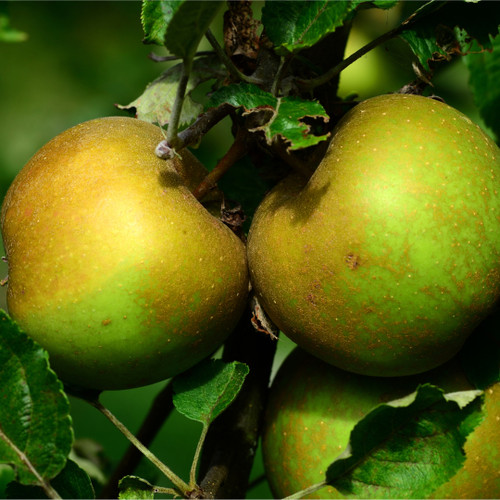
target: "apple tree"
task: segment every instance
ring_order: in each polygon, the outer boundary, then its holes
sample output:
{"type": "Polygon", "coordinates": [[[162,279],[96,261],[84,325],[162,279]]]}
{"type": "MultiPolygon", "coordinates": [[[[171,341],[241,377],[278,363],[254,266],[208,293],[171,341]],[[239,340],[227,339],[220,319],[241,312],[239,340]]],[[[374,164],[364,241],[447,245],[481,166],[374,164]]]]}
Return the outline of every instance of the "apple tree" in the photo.
{"type": "MultiPolygon", "coordinates": [[[[116,106],[117,119],[99,117],[62,133],[38,152],[15,181],[4,201],[1,222],[9,274],[1,283],[8,288],[8,312],[0,311],[0,483],[7,498],[244,498],[251,495],[251,474],[263,451],[265,471],[255,481],[270,484],[273,496],[424,498],[462,495],[466,498],[500,496],[498,408],[499,361],[500,227],[498,180],[500,124],[499,2],[456,1],[400,2],[394,0],[248,1],[143,0],[138,17],[153,64],[163,68],[142,94],[116,106]],[[130,444],[113,469],[104,471],[89,443],[83,451],[75,440],[70,397],[94,407],[130,444]],[[358,94],[338,92],[345,76],[357,63],[356,83],[362,86],[368,76],[363,57],[396,41],[400,52],[400,85],[388,88],[361,104],[358,94]],[[150,447],[172,411],[201,425],[187,478],[150,447]],[[135,434],[103,403],[102,392],[158,382],[163,383],[135,434]],[[456,63],[466,65],[480,129],[469,117],[445,105],[435,81],[456,63]],[[72,253],[90,247],[110,265],[125,261],[133,264],[112,274],[99,292],[82,302],[77,294],[88,281],[101,278],[78,272],[72,253]],[[380,334],[382,322],[390,342],[387,350],[396,361],[388,372],[359,368],[376,350],[366,332],[380,334]],[[195,158],[222,122],[228,124],[229,147],[208,170],[195,158]],[[386,245],[367,275],[368,253],[359,253],[353,228],[370,217],[372,236],[386,245]],[[348,51],[357,21],[393,14],[386,30],[348,51]],[[417,342],[410,346],[407,324],[415,324],[411,339],[431,333],[455,337],[452,348],[437,338],[426,339],[426,362],[419,366],[417,342]],[[436,257],[429,248],[459,224],[465,236],[449,243],[456,251],[436,257]],[[90,212],[90,227],[102,232],[83,241],[64,240],[65,231],[83,232],[90,212]],[[275,376],[283,357],[277,354],[288,336],[298,346],[275,376]],[[346,235],[349,244],[340,249],[339,267],[327,267],[335,243],[346,235]],[[401,193],[416,193],[428,201],[417,206],[408,197],[390,213],[401,193]],[[154,283],[137,300],[124,292],[129,280],[132,288],[154,283]],[[176,235],[164,224],[163,209],[175,212],[176,235]],[[410,280],[396,299],[383,286],[400,287],[398,275],[410,280]],[[336,324],[341,338],[330,355],[331,327],[318,326],[336,324]],[[410,263],[397,269],[399,247],[403,256],[420,249],[410,263]],[[114,162],[112,173],[87,185],[88,179],[114,162]],[[384,206],[386,223],[372,215],[373,201],[384,206]],[[73,215],[67,224],[50,225],[65,209],[73,215]],[[69,157],[85,149],[84,169],[69,157]],[[142,170],[128,180],[127,162],[142,170]],[[348,355],[338,362],[342,342],[350,345],[348,355]],[[111,220],[100,227],[98,208],[111,220]],[[418,228],[418,237],[410,241],[407,227],[418,228]],[[321,427],[323,433],[309,438],[308,430],[321,427]],[[39,297],[25,306],[30,289],[39,297]],[[122,322],[98,314],[116,312],[122,322]],[[138,465],[146,460],[151,466],[145,474],[138,465]],[[194,335],[193,342],[176,341],[184,335],[194,335]],[[50,315],[43,306],[58,300],[50,315]],[[411,216],[424,215],[421,228],[411,216]],[[449,373],[427,376],[435,368],[449,373]],[[172,348],[159,347],[167,336],[172,348]],[[314,266],[324,274],[308,276],[314,266]],[[143,264],[153,254],[154,267],[143,264]]],[[[0,7],[0,42],[21,44],[27,35],[16,28],[3,3],[0,7]]]]}

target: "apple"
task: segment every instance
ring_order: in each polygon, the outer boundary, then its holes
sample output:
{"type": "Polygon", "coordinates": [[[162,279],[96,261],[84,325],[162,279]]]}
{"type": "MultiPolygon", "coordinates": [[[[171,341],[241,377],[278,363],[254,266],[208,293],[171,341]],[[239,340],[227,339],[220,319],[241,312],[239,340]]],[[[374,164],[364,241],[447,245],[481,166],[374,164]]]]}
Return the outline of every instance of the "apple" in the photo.
{"type": "Polygon", "coordinates": [[[206,173],[204,167],[185,149],[177,159],[164,161],[155,156],[155,147],[164,137],[157,126],[132,118],[108,117],[85,122],[58,135],[38,151],[16,177],[4,199],[1,215],[1,228],[9,269],[7,302],[10,315],[26,332],[49,352],[51,365],[64,382],[81,387],[100,390],[137,387],[168,378],[192,366],[210,354],[222,344],[237,322],[245,306],[248,289],[248,276],[244,244],[231,230],[214,217],[194,198],[188,186],[193,189],[206,173]]]}
{"type": "Polygon", "coordinates": [[[500,294],[500,152],[494,142],[464,115],[444,103],[421,96],[393,94],[374,97],[355,106],[339,123],[326,155],[309,180],[292,175],[276,186],[259,205],[249,232],[247,250],[251,282],[261,304],[273,322],[295,343],[321,359],[346,370],[373,376],[408,375],[426,371],[448,360],[456,353],[475,326],[487,315],[500,294]]]}
{"type": "MultiPolygon", "coordinates": [[[[262,439],[262,449],[266,473],[274,498],[283,498],[324,480],[326,471],[331,462],[344,451],[349,441],[350,433],[357,422],[378,405],[411,394],[420,383],[431,382],[448,392],[462,391],[472,389],[455,358],[438,368],[423,374],[405,377],[373,377],[356,374],[336,368],[297,348],[285,360],[279,369],[271,387],[266,410],[262,439]]],[[[500,382],[489,387],[484,393],[483,419],[468,436],[464,448],[466,455],[464,464],[454,476],[431,494],[432,498],[500,498],[500,429],[498,423],[500,411],[500,382]]],[[[326,486],[306,498],[346,498],[332,486],[326,486]]],[[[385,490],[377,495],[387,495],[385,490]]]]}

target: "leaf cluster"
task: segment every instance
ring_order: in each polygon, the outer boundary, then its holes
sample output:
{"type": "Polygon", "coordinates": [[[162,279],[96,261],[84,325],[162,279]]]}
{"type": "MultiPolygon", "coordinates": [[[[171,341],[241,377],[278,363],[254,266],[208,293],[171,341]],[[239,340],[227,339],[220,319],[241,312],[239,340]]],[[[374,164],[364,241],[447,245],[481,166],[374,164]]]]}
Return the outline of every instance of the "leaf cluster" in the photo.
{"type": "MultiPolygon", "coordinates": [[[[265,3],[260,20],[254,20],[261,28],[261,34],[252,33],[260,50],[253,63],[251,75],[239,58],[230,58],[208,29],[221,9],[221,2],[183,2],[163,0],[143,3],[142,20],[146,42],[163,46],[175,57],[182,59],[184,65],[195,57],[199,42],[206,34],[218,60],[206,60],[192,66],[181,123],[185,127],[194,122],[202,107],[192,102],[193,89],[210,78],[215,84],[204,103],[204,112],[227,103],[244,116],[259,114],[258,126],[254,126],[255,120],[247,119],[245,126],[251,133],[260,135],[265,144],[285,143],[288,151],[308,148],[326,140],[338,117],[332,114],[332,105],[324,100],[319,88],[333,83],[343,69],[376,46],[398,36],[406,42],[414,54],[418,78],[429,83],[434,70],[441,62],[449,62],[455,57],[478,52],[493,65],[494,57],[490,54],[498,28],[499,8],[497,2],[447,2],[433,0],[418,6],[394,28],[346,59],[342,53],[327,69],[316,64],[317,50],[320,56],[328,50],[334,51],[333,43],[345,47],[345,40],[338,40],[338,33],[350,26],[359,11],[370,8],[387,9],[394,8],[398,2],[391,0],[370,2],[359,0],[336,2],[326,0],[306,2],[273,1],[265,3]],[[320,124],[315,127],[311,126],[318,118],[320,124]]],[[[166,125],[170,122],[170,113],[174,106],[176,85],[180,77],[180,66],[174,66],[149,85],[142,96],[122,108],[136,113],[140,118],[166,125]]],[[[480,102],[482,95],[498,91],[482,76],[480,86],[477,78],[474,90],[480,102]]]]}
{"type": "MultiPolygon", "coordinates": [[[[240,10],[246,2],[206,2],[182,0],[143,0],[141,16],[145,43],[162,47],[170,55],[154,59],[169,66],[133,102],[118,107],[144,120],[167,127],[165,154],[200,142],[205,134],[223,118],[230,117],[237,143],[210,181],[217,182],[233,163],[240,168],[240,174],[261,164],[273,164],[273,172],[264,174],[264,179],[294,169],[307,176],[314,167],[339,118],[356,103],[355,97],[342,101],[335,96],[339,75],[346,67],[372,49],[396,37],[406,41],[414,56],[415,78],[404,91],[420,92],[431,86],[435,71],[463,55],[471,76],[471,87],[486,124],[500,137],[500,119],[497,113],[500,92],[497,82],[499,64],[498,33],[500,8],[498,2],[419,2],[403,15],[395,27],[346,58],[344,52],[349,30],[359,12],[366,9],[388,9],[397,7],[396,0],[363,0],[292,2],[276,0],[266,2],[259,19],[248,19],[253,10],[240,10]],[[231,40],[232,52],[210,31],[223,12],[225,17],[224,42],[231,40]],[[245,18],[244,28],[226,20],[245,18]],[[205,38],[210,50],[198,50],[205,38]]],[[[382,495],[403,497],[424,496],[451,477],[463,463],[463,444],[481,418],[482,390],[499,380],[498,351],[488,350],[477,340],[464,363],[470,379],[479,390],[449,396],[435,386],[423,386],[406,398],[375,408],[354,428],[347,453],[333,458],[322,485],[331,484],[347,495],[366,498],[377,487],[382,495]],[[413,446],[417,438],[447,465],[437,475],[430,472],[428,452],[413,446]],[[409,475],[418,478],[413,484],[403,463],[426,473],[409,475]]],[[[74,441],[68,398],[71,388],[64,387],[51,369],[47,353],[24,334],[3,311],[0,315],[0,477],[6,477],[8,496],[28,498],[94,498],[94,483],[84,468],[69,458],[74,441]]],[[[120,498],[152,498],[158,493],[200,498],[207,494],[198,476],[203,448],[213,428],[244,393],[255,370],[239,360],[207,360],[171,381],[168,399],[183,416],[201,423],[201,434],[188,481],[182,480],[155,456],[99,403],[99,395],[78,393],[102,412],[173,484],[164,489],[130,473],[120,480],[120,498]]],[[[0,40],[22,40],[24,35],[12,29],[0,3],[0,40]]],[[[236,198],[245,197],[245,185],[235,192],[236,198]]],[[[264,386],[268,384],[270,374],[265,371],[264,386]]],[[[246,453],[255,453],[256,443],[246,453]]],[[[251,425],[258,427],[258,415],[251,425]]]]}
{"type": "MultiPolygon", "coordinates": [[[[337,457],[333,457],[323,482],[296,494],[297,499],[330,483],[347,496],[372,497],[376,490],[381,497],[424,498],[460,470],[465,458],[463,447],[467,437],[482,420],[483,389],[500,381],[498,341],[493,318],[486,321],[467,344],[463,363],[469,379],[476,384],[477,390],[446,394],[436,386],[425,384],[408,396],[377,406],[354,426],[347,449],[337,457]]],[[[8,498],[94,498],[94,485],[86,470],[69,457],[74,438],[66,393],[77,394],[74,390],[64,387],[50,367],[47,353],[24,333],[4,312],[0,311],[1,390],[4,403],[0,409],[0,462],[4,471],[11,470],[7,492],[8,498]]],[[[198,486],[196,473],[204,441],[213,422],[230,407],[241,392],[249,372],[249,366],[243,362],[208,359],[172,380],[168,396],[179,413],[203,425],[188,484],[179,478],[138,442],[113,415],[98,402],[98,395],[79,392],[80,396],[95,406],[117,426],[173,483],[172,489],[156,486],[137,476],[127,475],[119,480],[120,498],[153,498],[158,493],[204,498],[205,492],[198,486]]]]}

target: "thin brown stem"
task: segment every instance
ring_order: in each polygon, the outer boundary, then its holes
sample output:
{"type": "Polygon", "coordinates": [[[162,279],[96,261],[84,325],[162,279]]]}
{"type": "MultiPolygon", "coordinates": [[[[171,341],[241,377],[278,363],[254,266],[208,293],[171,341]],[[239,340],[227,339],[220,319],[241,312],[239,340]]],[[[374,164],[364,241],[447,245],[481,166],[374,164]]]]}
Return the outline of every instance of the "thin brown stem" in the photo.
{"type": "Polygon", "coordinates": [[[211,108],[199,116],[195,122],[187,128],[182,131],[178,134],[178,138],[181,143],[183,148],[198,143],[203,136],[213,127],[234,110],[234,107],[229,104],[225,103],[215,108],[211,108]]]}
{"type": "Polygon", "coordinates": [[[175,99],[169,121],[167,132],[167,143],[174,149],[176,149],[178,142],[178,129],[182,108],[184,102],[185,94],[192,66],[192,59],[185,59],[183,62],[181,76],[177,88],[176,98],[175,99]]]}
{"type": "MultiPolygon", "coordinates": [[[[164,423],[174,408],[172,400],[172,384],[169,382],[156,397],[148,413],[136,435],[137,439],[147,447],[149,447],[162,427],[164,423]]],[[[123,456],[120,462],[109,479],[107,484],[100,493],[100,498],[117,498],[118,494],[118,483],[124,476],[132,474],[135,470],[143,456],[141,452],[132,444],[131,444],[123,456]]]]}
{"type": "Polygon", "coordinates": [[[102,413],[146,458],[156,466],[174,485],[182,496],[191,488],[179,477],[141,442],[137,438],[115,415],[98,400],[85,400],[102,413]]]}
{"type": "MultiPolygon", "coordinates": [[[[181,59],[181,57],[173,55],[167,56],[162,56],[158,55],[153,52],[152,51],[149,55],[148,53],[148,58],[155,62],[166,62],[173,61],[181,59]]],[[[213,55],[215,51],[200,51],[196,53],[194,57],[199,57],[207,55],[213,55]]]]}
{"type": "Polygon", "coordinates": [[[324,84],[331,80],[340,74],[340,72],[370,51],[379,45],[398,35],[400,31],[398,27],[382,35],[366,45],[365,45],[328,71],[316,78],[306,80],[298,79],[296,82],[299,87],[304,90],[311,90],[324,84]]]}
{"type": "Polygon", "coordinates": [[[259,79],[251,76],[248,76],[243,73],[236,67],[220,45],[210,29],[205,34],[206,38],[212,46],[217,55],[226,68],[234,79],[238,81],[243,81],[249,83],[257,84],[261,84],[263,82],[259,79]]]}
{"type": "MultiPolygon", "coordinates": [[[[178,152],[182,149],[199,142],[204,135],[215,125],[234,110],[234,107],[226,103],[217,107],[211,108],[204,113],[200,115],[192,125],[177,134],[175,150],[178,152]]],[[[171,159],[174,154],[171,146],[166,139],[160,142],[156,148],[156,153],[158,157],[165,159],[171,159]]]]}
{"type": "Polygon", "coordinates": [[[285,75],[293,56],[294,55],[290,54],[286,57],[281,57],[280,64],[274,78],[271,88],[271,92],[273,96],[277,97],[280,91],[281,87],[281,83],[284,75],[285,75]]]}
{"type": "Polygon", "coordinates": [[[155,493],[170,495],[174,497],[174,499],[177,495],[177,492],[174,490],[170,488],[167,488],[158,486],[154,486],[153,491],[155,493]]]}
{"type": "Polygon", "coordinates": [[[233,164],[245,154],[246,150],[246,132],[243,128],[239,128],[233,143],[223,158],[221,158],[215,167],[205,178],[193,192],[193,194],[198,200],[202,200],[207,193],[216,186],[217,183],[220,179],[229,169],[233,164]]]}
{"type": "Polygon", "coordinates": [[[204,424],[202,430],[200,437],[198,441],[190,471],[190,486],[195,488],[196,484],[196,474],[201,454],[205,440],[209,427],[210,426],[204,424]]]}
{"type": "Polygon", "coordinates": [[[263,413],[269,385],[269,380],[277,342],[269,336],[254,329],[251,322],[252,312],[249,306],[224,348],[223,359],[244,362],[249,366],[250,371],[237,398],[210,426],[203,449],[200,465],[200,486],[206,498],[244,498],[248,489],[249,477],[252,468],[261,429],[263,413]]]}

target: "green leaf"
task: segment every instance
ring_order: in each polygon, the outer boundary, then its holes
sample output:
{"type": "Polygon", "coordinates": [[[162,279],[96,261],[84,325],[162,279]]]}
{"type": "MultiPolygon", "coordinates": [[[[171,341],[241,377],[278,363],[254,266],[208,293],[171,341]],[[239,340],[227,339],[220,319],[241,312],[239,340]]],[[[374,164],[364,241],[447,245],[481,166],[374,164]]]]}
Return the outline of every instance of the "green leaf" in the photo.
{"type": "Polygon", "coordinates": [[[204,35],[215,17],[224,3],[223,1],[215,0],[208,1],[190,0],[185,0],[181,1],[177,0],[167,1],[163,0],[162,2],[165,6],[164,11],[171,9],[171,16],[168,20],[168,25],[165,36],[165,45],[171,53],[186,60],[192,59],[197,49],[201,39],[204,35]]]}
{"type": "Polygon", "coordinates": [[[205,109],[226,103],[238,108],[243,108],[244,114],[259,113],[264,115],[259,117],[258,121],[250,131],[263,131],[269,145],[279,135],[289,144],[288,150],[294,150],[308,147],[328,138],[327,134],[317,136],[311,133],[311,127],[303,121],[305,117],[312,118],[319,118],[326,122],[329,118],[324,109],[320,104],[314,101],[306,100],[296,97],[289,97],[277,98],[253,84],[241,83],[222,87],[213,94],[206,105],[205,109]]]}
{"type": "Polygon", "coordinates": [[[141,21],[144,34],[144,43],[151,44],[164,45],[164,39],[167,27],[166,17],[163,10],[164,2],[156,0],[142,0],[141,21]]]}
{"type": "Polygon", "coordinates": [[[470,74],[470,86],[473,92],[474,100],[485,123],[496,135],[497,140],[500,140],[500,115],[497,110],[500,109],[500,87],[498,83],[500,80],[500,37],[496,37],[493,41],[493,48],[492,52],[475,50],[478,47],[473,48],[470,54],[464,58],[470,74]]]}
{"type": "Polygon", "coordinates": [[[429,69],[429,61],[437,61],[449,58],[454,55],[469,53],[472,38],[484,49],[490,50],[492,46],[491,38],[498,34],[500,14],[500,3],[485,1],[475,3],[469,2],[444,2],[430,1],[416,15],[415,19],[400,35],[410,46],[424,68],[429,69]]]}
{"type": "Polygon", "coordinates": [[[192,59],[202,38],[222,6],[224,2],[217,0],[206,1],[194,0],[143,0],[141,16],[142,25],[145,35],[144,43],[151,43],[165,46],[171,53],[185,60],[192,59]]]}
{"type": "Polygon", "coordinates": [[[153,499],[155,488],[148,481],[136,476],[126,476],[119,481],[119,500],[125,500],[142,499],[144,500],[153,499]]]}
{"type": "Polygon", "coordinates": [[[376,0],[372,2],[371,3],[376,7],[382,9],[389,9],[393,7],[398,4],[399,0],[376,0]]]}
{"type": "Polygon", "coordinates": [[[319,135],[315,135],[311,133],[311,127],[302,121],[305,117],[322,118],[325,122],[329,119],[322,105],[317,102],[305,100],[297,97],[285,97],[279,99],[273,116],[270,121],[263,126],[259,127],[253,130],[263,130],[269,143],[278,135],[282,136],[290,145],[288,149],[293,150],[310,147],[328,138],[329,134],[319,135]]]}
{"type": "Polygon", "coordinates": [[[247,113],[258,109],[269,108],[275,108],[277,103],[277,98],[270,93],[263,90],[259,87],[255,85],[242,82],[237,84],[232,84],[222,87],[213,93],[209,100],[205,105],[205,110],[213,107],[217,107],[225,103],[229,104],[236,108],[242,107],[247,113]]]}
{"type": "MultiPolygon", "coordinates": [[[[167,70],[158,78],[148,85],[142,95],[127,105],[117,105],[118,108],[132,113],[139,119],[152,123],[157,123],[163,126],[169,123],[173,104],[175,100],[178,83],[182,72],[182,64],[177,64],[167,70]]],[[[192,93],[200,84],[210,79],[222,77],[225,73],[219,59],[214,56],[198,57],[194,62],[187,86],[185,99],[183,105],[180,120],[180,127],[191,124],[203,110],[203,105],[193,100],[192,93]]]]}
{"type": "Polygon", "coordinates": [[[12,464],[16,467],[18,482],[29,485],[40,484],[27,465],[26,460],[45,479],[53,478],[64,468],[73,440],[73,434],[69,409],[69,402],[63,390],[63,386],[49,366],[47,353],[23,332],[18,327],[4,312],[0,310],[0,401],[0,462],[12,464]]]}
{"type": "MultiPolygon", "coordinates": [[[[312,46],[328,34],[333,32],[352,16],[354,10],[363,2],[359,0],[343,1],[320,0],[316,1],[296,2],[275,0],[266,2],[262,12],[262,20],[266,33],[277,48],[279,52],[295,52],[312,46]]],[[[388,8],[394,6],[397,2],[390,0],[375,2],[377,7],[388,8]]]]}
{"type": "MultiPolygon", "coordinates": [[[[64,468],[51,482],[52,487],[65,499],[90,499],[95,498],[94,490],[90,478],[77,464],[68,459],[64,468]]],[[[7,488],[7,498],[13,498],[36,499],[47,498],[42,488],[33,486],[25,486],[18,483],[10,483],[7,488]]]]}
{"type": "Polygon", "coordinates": [[[327,481],[345,495],[360,498],[425,498],[439,486],[451,478],[462,465],[465,459],[463,448],[467,435],[481,420],[481,391],[467,391],[445,395],[442,390],[429,384],[419,386],[416,392],[402,399],[378,406],[353,428],[348,447],[329,467],[326,474],[327,481]]]}
{"type": "Polygon", "coordinates": [[[7,2],[0,2],[0,42],[19,42],[26,41],[28,37],[26,33],[23,32],[11,27],[10,18],[7,11],[7,2]]]}
{"type": "Polygon", "coordinates": [[[177,376],[173,380],[173,401],[176,408],[179,412],[188,418],[202,423],[206,427],[231,404],[239,392],[249,371],[248,365],[240,362],[227,363],[219,359],[213,360],[208,359],[202,362],[186,372],[177,376]]]}

